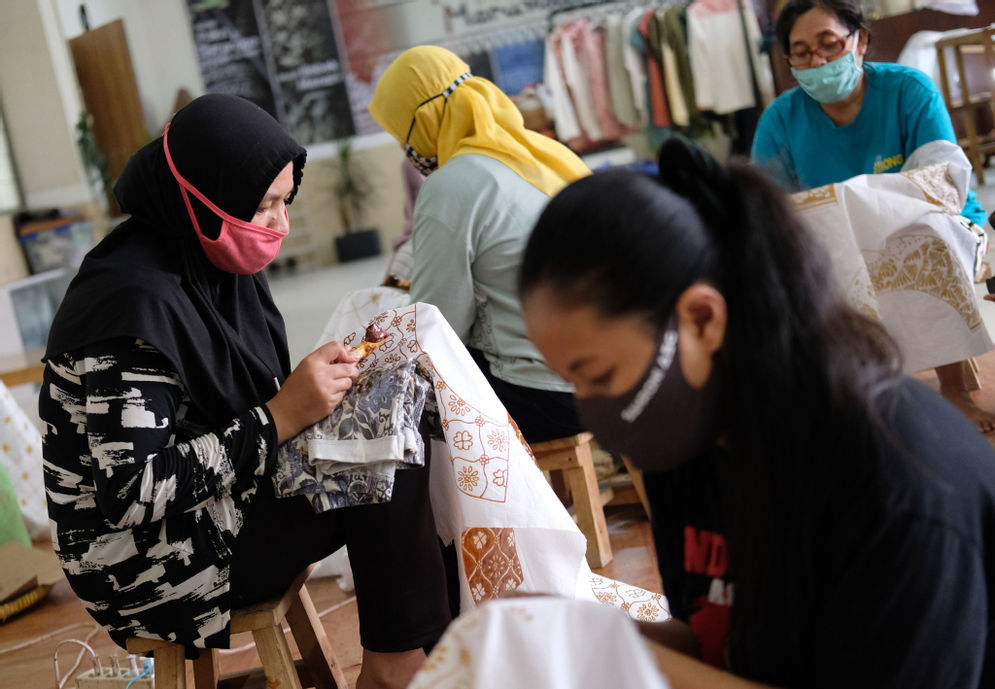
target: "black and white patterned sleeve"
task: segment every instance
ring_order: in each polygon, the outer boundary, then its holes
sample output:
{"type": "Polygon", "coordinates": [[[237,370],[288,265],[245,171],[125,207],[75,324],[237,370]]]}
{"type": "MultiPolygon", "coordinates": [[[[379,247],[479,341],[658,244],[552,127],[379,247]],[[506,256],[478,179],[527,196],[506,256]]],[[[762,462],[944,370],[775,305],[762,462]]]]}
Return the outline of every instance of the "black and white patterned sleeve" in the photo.
{"type": "Polygon", "coordinates": [[[119,529],[158,521],[170,515],[197,509],[209,501],[230,495],[234,489],[254,487],[258,478],[271,473],[275,461],[276,429],[264,405],[252,408],[218,429],[187,439],[177,438],[177,420],[185,415],[188,400],[177,372],[162,353],[141,341],[116,340],[89,347],[82,361],[87,438],[98,507],[109,522],[119,529]]]}

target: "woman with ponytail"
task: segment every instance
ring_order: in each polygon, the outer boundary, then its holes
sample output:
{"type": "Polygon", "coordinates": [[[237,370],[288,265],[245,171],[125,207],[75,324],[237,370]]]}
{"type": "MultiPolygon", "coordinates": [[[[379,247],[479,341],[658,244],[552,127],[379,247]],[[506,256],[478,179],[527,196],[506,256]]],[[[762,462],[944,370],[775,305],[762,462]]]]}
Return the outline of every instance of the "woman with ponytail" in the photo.
{"type": "Polygon", "coordinates": [[[590,173],[582,161],[564,145],[527,129],[515,104],[489,80],[472,75],[466,63],[447,49],[423,45],[403,52],[386,70],[377,86],[368,110],[381,127],[400,142],[410,162],[427,177],[413,210],[413,270],[410,299],[436,305],[462,340],[529,443],[575,434],[580,430],[570,386],[550,370],[526,336],[515,281],[528,233],[549,198],[569,183],[590,173]]]}
{"type": "Polygon", "coordinates": [[[552,369],[575,385],[581,418],[606,449],[628,455],[645,473],[660,573],[675,619],[643,631],[672,650],[661,649],[661,666],[674,687],[981,687],[995,683],[992,595],[995,591],[995,452],[955,408],[928,388],[902,376],[898,352],[880,325],[855,312],[835,288],[825,256],[811,241],[783,195],[757,171],[742,165],[722,166],[682,141],[672,140],[662,147],[660,179],[619,170],[596,175],[567,186],[544,210],[526,248],[519,285],[528,332],[552,369]]]}

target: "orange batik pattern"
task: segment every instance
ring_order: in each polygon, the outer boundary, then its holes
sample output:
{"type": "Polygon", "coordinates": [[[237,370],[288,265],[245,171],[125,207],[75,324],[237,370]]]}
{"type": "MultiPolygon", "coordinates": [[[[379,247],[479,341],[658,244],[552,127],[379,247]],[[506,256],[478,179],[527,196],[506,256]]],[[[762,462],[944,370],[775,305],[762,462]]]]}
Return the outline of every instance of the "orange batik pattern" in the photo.
{"type": "Polygon", "coordinates": [[[521,564],[516,546],[514,528],[471,528],[464,531],[462,537],[462,554],[468,585],[474,601],[478,603],[485,600],[498,598],[501,593],[519,588],[524,578],[521,564]]]}
{"type": "MultiPolygon", "coordinates": [[[[359,342],[370,320],[385,332],[384,344],[360,362],[361,369],[394,365],[414,357],[432,381],[446,447],[433,461],[433,504],[441,537],[459,548],[461,568],[461,600],[466,609],[511,590],[524,589],[593,598],[626,611],[633,619],[661,620],[669,616],[664,596],[591,574],[584,559],[584,539],[536,466],[534,457],[517,426],[491,390],[464,347],[433,305],[406,304],[376,315],[377,301],[374,294],[367,303],[358,298],[347,301],[346,323],[359,330],[344,336],[343,344],[349,347],[359,342]],[[441,455],[449,454],[449,475],[441,455]],[[433,363],[429,348],[439,363],[433,363]],[[513,494],[510,479],[516,480],[513,494]]],[[[334,317],[323,336],[333,340],[345,328],[332,328],[334,317]]]]}
{"type": "MultiPolygon", "coordinates": [[[[395,364],[414,356],[432,377],[442,428],[449,448],[454,481],[458,490],[467,496],[497,503],[506,503],[510,465],[510,442],[519,442],[531,457],[531,451],[509,417],[494,419],[469,402],[443,378],[419,342],[417,331],[417,308],[413,305],[380,314],[372,321],[387,334],[386,341],[360,364],[363,368],[395,364]]],[[[523,582],[522,565],[516,547],[514,528],[470,528],[463,531],[461,548],[464,570],[471,595],[475,602],[496,598],[504,591],[517,589],[523,582]]],[[[345,338],[344,344],[349,348],[361,333],[355,333],[345,338]]]]}

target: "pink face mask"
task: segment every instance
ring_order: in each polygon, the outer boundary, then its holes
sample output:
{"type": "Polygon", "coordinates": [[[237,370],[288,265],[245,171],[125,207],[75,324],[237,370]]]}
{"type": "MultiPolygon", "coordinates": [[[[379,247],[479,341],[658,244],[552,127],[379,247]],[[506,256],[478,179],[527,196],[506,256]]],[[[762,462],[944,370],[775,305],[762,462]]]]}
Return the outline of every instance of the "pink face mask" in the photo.
{"type": "Polygon", "coordinates": [[[180,175],[172,160],[167,143],[169,124],[163,134],[163,146],[168,166],[178,184],[190,218],[204,252],[212,264],[219,269],[233,274],[252,274],[261,270],[275,258],[279,251],[282,240],[289,233],[238,219],[222,211],[180,175]],[[223,221],[217,239],[212,239],[204,235],[189,200],[188,191],[223,221]]]}

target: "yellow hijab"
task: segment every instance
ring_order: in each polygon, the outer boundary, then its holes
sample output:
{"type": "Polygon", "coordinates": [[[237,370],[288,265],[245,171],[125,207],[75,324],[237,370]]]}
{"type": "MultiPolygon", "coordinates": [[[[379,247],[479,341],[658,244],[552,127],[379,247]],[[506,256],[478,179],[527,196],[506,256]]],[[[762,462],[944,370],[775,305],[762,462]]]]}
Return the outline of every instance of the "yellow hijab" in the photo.
{"type": "Polygon", "coordinates": [[[569,183],[591,173],[579,157],[561,143],[525,128],[520,111],[504,93],[488,80],[472,76],[461,83],[445,98],[439,96],[462,75],[470,71],[468,65],[450,51],[436,46],[418,46],[405,51],[388,68],[378,82],[368,111],[381,127],[402,143],[407,142],[423,158],[437,157],[439,167],[455,156],[466,153],[477,153],[491,157],[507,165],[525,180],[551,197],[569,183]]]}

